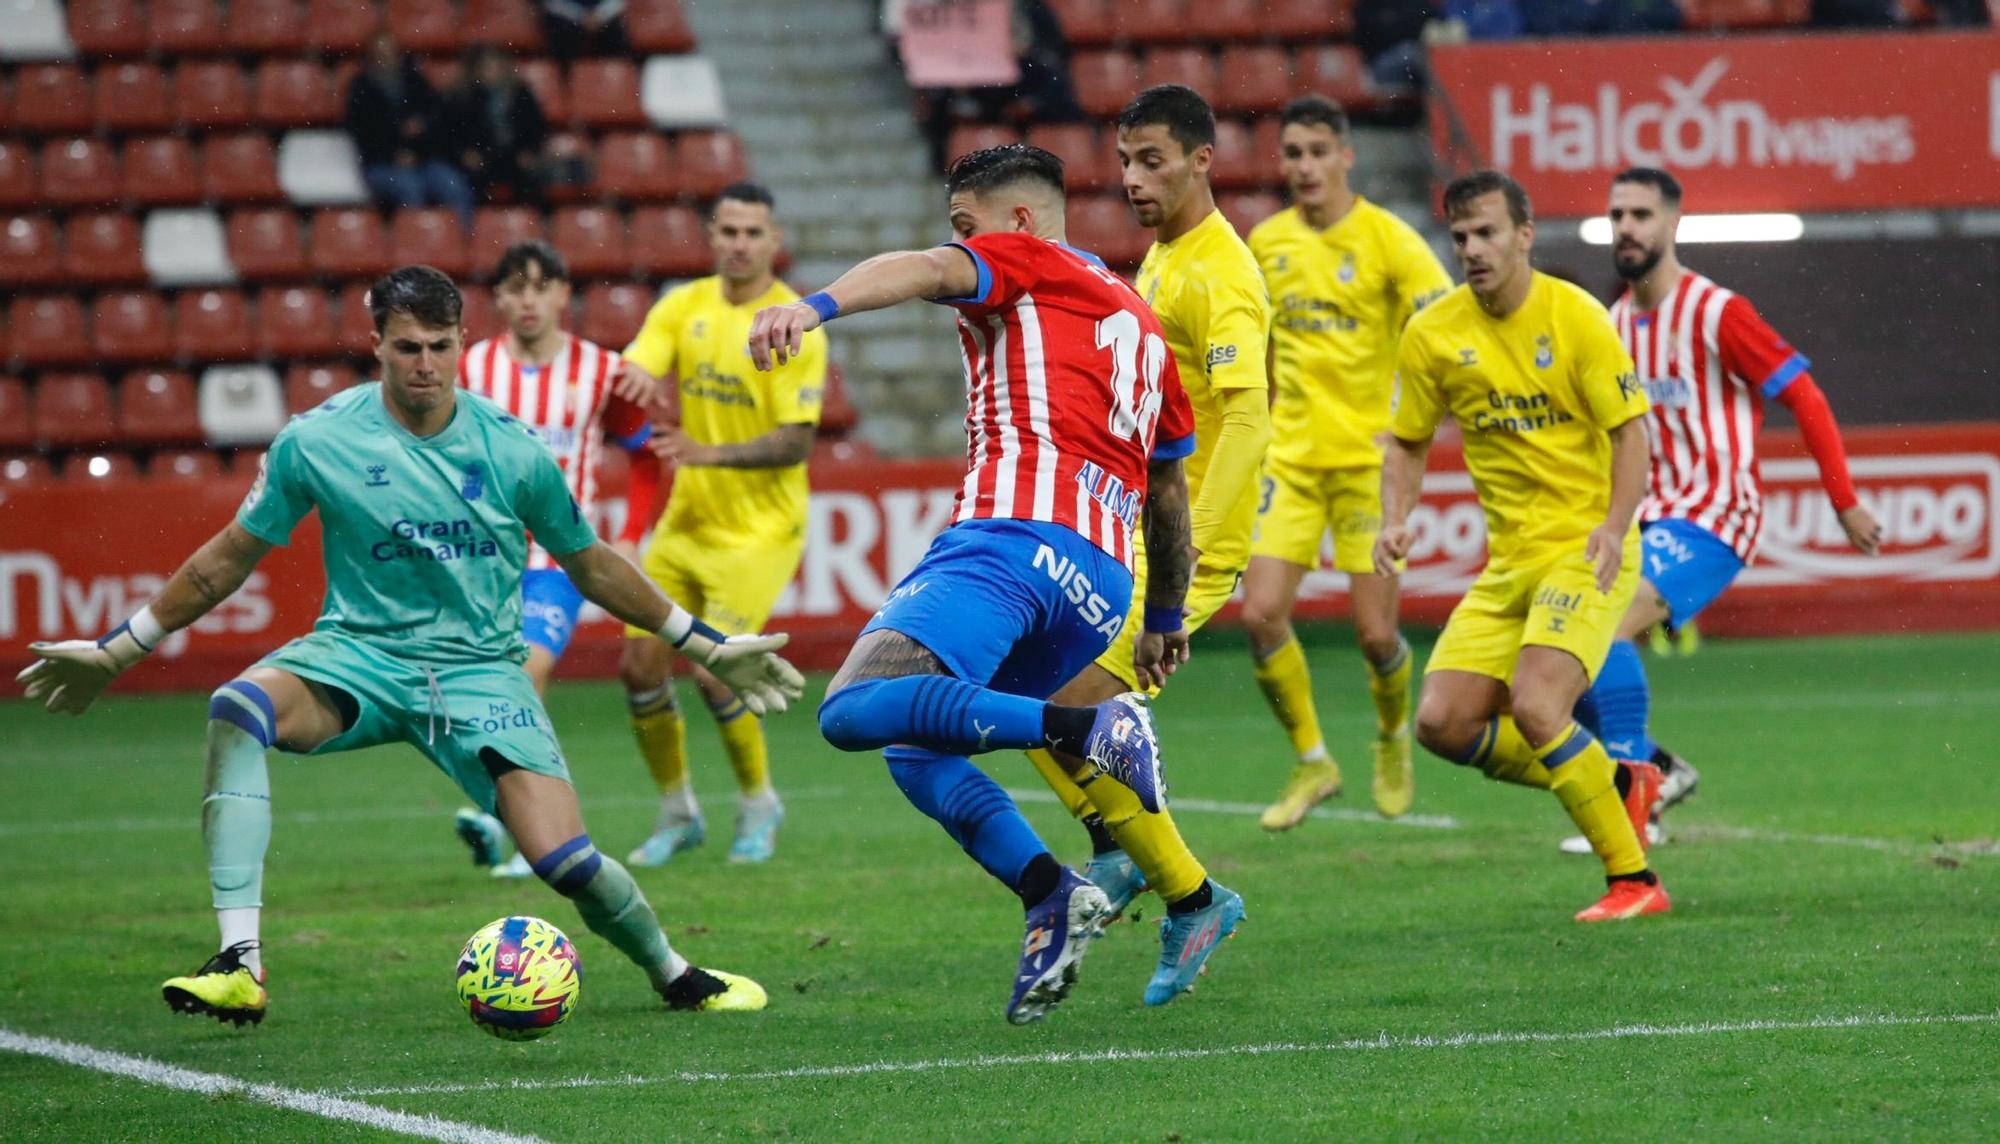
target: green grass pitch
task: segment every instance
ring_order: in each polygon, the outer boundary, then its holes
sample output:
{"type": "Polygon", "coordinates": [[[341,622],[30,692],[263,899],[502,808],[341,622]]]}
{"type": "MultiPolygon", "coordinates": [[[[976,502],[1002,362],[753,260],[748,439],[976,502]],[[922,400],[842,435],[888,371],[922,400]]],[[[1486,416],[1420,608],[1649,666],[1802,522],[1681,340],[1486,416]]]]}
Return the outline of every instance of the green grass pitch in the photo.
{"type": "MultiPolygon", "coordinates": [[[[809,709],[770,721],[776,775],[791,812],[773,863],[748,869],[723,864],[733,805],[712,730],[698,710],[689,728],[712,841],[640,880],[686,956],[761,979],[773,1001],[763,1015],[670,1015],[631,968],[540,884],[495,883],[468,865],[448,823],[458,793],[412,750],[319,759],[273,758],[275,836],[266,879],[265,938],[274,1004],[262,1028],[237,1030],[168,1013],[157,986],[213,949],[198,829],[203,697],[114,698],[78,721],[0,702],[0,868],[9,958],[0,986],[0,1027],[201,1071],[561,1142],[712,1137],[1185,1140],[1448,1136],[1993,1139],[2000,1131],[2000,639],[1989,636],[1710,643],[1696,658],[1653,660],[1657,734],[1704,770],[1702,792],[1670,819],[1677,840],[1654,853],[1677,907],[1666,917],[1585,929],[1569,919],[1601,889],[1595,863],[1556,853],[1567,823],[1553,799],[1420,756],[1415,825],[1375,822],[1367,810],[1369,712],[1357,653],[1324,631],[1310,653],[1331,743],[1348,770],[1349,796],[1292,834],[1265,836],[1254,818],[1289,766],[1233,632],[1208,638],[1158,707],[1182,830],[1217,878],[1246,895],[1250,918],[1195,992],[1160,1010],[1138,1003],[1157,951],[1157,899],[1141,899],[1142,924],[1115,926],[1091,955],[1072,999],[1041,1025],[1016,1030],[1001,1017],[1020,938],[1018,905],[897,795],[876,756],[841,755],[819,742],[809,709]],[[513,911],[545,915],[577,940],[587,981],[576,1017],[542,1043],[503,1044],[472,1029],[451,991],[458,944],[485,921],[513,911]]],[[[230,1093],[202,1095],[0,1050],[0,1134],[10,1139],[369,1139],[379,1132],[230,1093]]],[[[645,833],[653,801],[612,683],[559,685],[550,703],[599,845],[620,856],[645,833]]],[[[1046,798],[1023,805],[1061,857],[1081,862],[1082,836],[1046,798]]],[[[1013,791],[1039,788],[1025,760],[997,753],[986,764],[1013,791]]]]}

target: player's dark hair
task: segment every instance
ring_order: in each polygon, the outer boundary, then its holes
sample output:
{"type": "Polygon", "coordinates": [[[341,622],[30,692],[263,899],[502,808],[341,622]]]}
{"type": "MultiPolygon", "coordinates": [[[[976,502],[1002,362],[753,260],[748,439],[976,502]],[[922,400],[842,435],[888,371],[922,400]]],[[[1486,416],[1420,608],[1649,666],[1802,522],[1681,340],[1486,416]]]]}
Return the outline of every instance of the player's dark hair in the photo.
{"type": "Polygon", "coordinates": [[[385,332],[388,319],[395,314],[407,315],[424,326],[460,328],[463,316],[463,297],[451,279],[439,270],[426,265],[409,265],[394,269],[373,283],[365,296],[377,334],[385,332]]]}
{"type": "Polygon", "coordinates": [[[1190,154],[1201,146],[1216,144],[1216,123],[1213,110],[1206,100],[1192,88],[1178,84],[1163,84],[1146,89],[1133,98],[1120,113],[1116,121],[1118,128],[1127,130],[1156,125],[1166,126],[1170,136],[1190,154]]]}
{"type": "Polygon", "coordinates": [[[763,205],[775,213],[775,200],[771,191],[763,185],[749,181],[736,181],[723,188],[716,200],[717,205],[726,200],[752,205],[763,205]]]}
{"type": "Polygon", "coordinates": [[[504,282],[517,275],[524,275],[533,267],[545,282],[572,281],[566,262],[558,250],[551,243],[541,240],[531,240],[516,243],[508,247],[498,261],[494,274],[494,282],[504,282]]]}
{"type": "Polygon", "coordinates": [[[1280,127],[1296,124],[1326,127],[1341,139],[1349,138],[1350,122],[1347,114],[1338,102],[1326,96],[1313,93],[1294,98],[1286,104],[1280,113],[1280,127]]]}
{"type": "Polygon", "coordinates": [[[1656,189],[1667,206],[1679,208],[1683,197],[1683,188],[1675,176],[1663,169],[1648,167],[1631,167],[1619,172],[1613,179],[1613,184],[1628,183],[1650,186],[1656,189]]]}
{"type": "Polygon", "coordinates": [[[1031,182],[1042,186],[1060,196],[1064,194],[1064,165],[1059,157],[1043,149],[1022,143],[1017,143],[970,152],[954,161],[946,173],[947,194],[955,194],[964,191],[983,193],[1022,182],[1031,182]]]}
{"type": "Polygon", "coordinates": [[[1504,194],[1510,218],[1516,227],[1532,222],[1532,210],[1528,195],[1518,182],[1503,172],[1487,169],[1473,171],[1452,180],[1444,190],[1442,204],[1447,219],[1457,219],[1468,212],[1473,201],[1487,194],[1498,192],[1504,194]]]}

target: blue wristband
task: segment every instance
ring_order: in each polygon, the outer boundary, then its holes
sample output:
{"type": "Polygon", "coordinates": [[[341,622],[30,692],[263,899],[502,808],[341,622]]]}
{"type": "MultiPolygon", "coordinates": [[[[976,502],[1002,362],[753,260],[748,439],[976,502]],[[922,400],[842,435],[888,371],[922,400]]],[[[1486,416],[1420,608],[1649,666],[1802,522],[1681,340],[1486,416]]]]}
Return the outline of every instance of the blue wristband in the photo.
{"type": "Polygon", "coordinates": [[[1172,608],[1162,608],[1148,605],[1143,610],[1143,626],[1145,631],[1151,633],[1171,633],[1179,631],[1184,625],[1184,610],[1178,607],[1172,608]]]}
{"type": "Polygon", "coordinates": [[[691,636],[700,635],[718,644],[726,642],[726,635],[696,617],[692,618],[689,632],[673,644],[676,648],[683,648],[691,636]]]}
{"type": "Polygon", "coordinates": [[[805,297],[801,301],[816,311],[823,323],[831,321],[841,313],[839,305],[830,295],[823,291],[819,291],[805,297]]]}

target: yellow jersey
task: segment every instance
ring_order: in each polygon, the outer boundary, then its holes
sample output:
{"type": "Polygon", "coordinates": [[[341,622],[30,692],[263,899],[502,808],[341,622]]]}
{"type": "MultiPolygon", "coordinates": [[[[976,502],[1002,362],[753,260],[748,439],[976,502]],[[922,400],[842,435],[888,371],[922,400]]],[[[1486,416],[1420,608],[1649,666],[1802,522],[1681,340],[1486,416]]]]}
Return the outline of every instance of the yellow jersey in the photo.
{"type": "MultiPolygon", "coordinates": [[[[1264,281],[1250,250],[1218,210],[1185,234],[1168,243],[1155,242],[1148,251],[1137,277],[1138,290],[1158,316],[1194,411],[1197,448],[1185,465],[1191,498],[1199,502],[1201,483],[1212,461],[1222,418],[1219,391],[1234,389],[1268,389],[1266,351],[1272,311],[1264,281]]],[[[1203,521],[1195,521],[1202,564],[1236,571],[1248,564],[1250,539],[1255,526],[1257,496],[1255,479],[1250,479],[1234,505],[1225,508],[1211,535],[1204,535],[1203,521]]]]}
{"type": "Polygon", "coordinates": [[[1449,276],[1419,232],[1388,211],[1358,196],[1346,215],[1324,231],[1310,226],[1296,206],[1277,213],[1251,230],[1248,243],[1264,274],[1275,312],[1271,339],[1275,350],[1272,458],[1295,466],[1319,469],[1379,467],[1383,458],[1378,438],[1388,427],[1398,345],[1404,325],[1415,312],[1453,288],[1449,276]]]}
{"type": "Polygon", "coordinates": [[[1528,297],[1520,308],[1502,319],[1488,316],[1467,286],[1460,286],[1413,317],[1403,333],[1398,362],[1398,391],[1391,429],[1398,439],[1428,441],[1448,410],[1462,429],[1466,461],[1485,514],[1491,563],[1535,559],[1580,541],[1605,520],[1611,485],[1609,431],[1649,411],[1634,365],[1602,304],[1574,285],[1534,271],[1528,297]]]}
{"type": "MultiPolygon", "coordinates": [[[[757,372],[746,349],[751,322],[761,308],[797,301],[800,297],[780,280],[755,300],[736,306],[727,300],[720,277],[708,277],[679,286],[655,303],[624,356],[658,378],[677,373],[682,430],[699,443],[720,445],[746,442],[787,424],[818,424],[828,361],[825,334],[818,329],[805,334],[801,353],[769,372],[757,372]]],[[[710,546],[732,548],[781,545],[802,539],[806,523],[808,484],[805,464],[778,468],[684,467],[678,470],[658,531],[692,537],[710,546]]]]}

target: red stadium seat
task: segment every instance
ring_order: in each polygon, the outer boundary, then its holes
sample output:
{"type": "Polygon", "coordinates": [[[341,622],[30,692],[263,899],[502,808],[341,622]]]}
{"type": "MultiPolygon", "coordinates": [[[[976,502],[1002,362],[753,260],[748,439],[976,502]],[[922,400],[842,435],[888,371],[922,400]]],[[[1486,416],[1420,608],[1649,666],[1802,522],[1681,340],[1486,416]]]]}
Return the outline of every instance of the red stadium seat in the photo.
{"type": "Polygon", "coordinates": [[[258,295],[257,357],[268,359],[328,356],[339,352],[340,348],[326,293],[316,288],[292,287],[268,287],[258,295]]]}
{"type": "Polygon", "coordinates": [[[41,194],[52,206],[73,207],[115,203],[122,197],[118,161],[105,143],[95,139],[76,138],[50,141],[44,145],[41,158],[41,194]]]}
{"type": "Polygon", "coordinates": [[[1197,12],[1191,5],[1190,14],[1198,19],[1201,30],[1200,38],[1206,40],[1253,40],[1261,38],[1266,34],[1265,25],[1266,0],[1203,0],[1197,12]]]}
{"type": "Polygon", "coordinates": [[[193,151],[186,139],[176,136],[155,136],[127,141],[123,149],[122,163],[125,200],[146,206],[200,202],[202,196],[202,183],[193,151]]]}
{"type": "Polygon", "coordinates": [[[75,297],[66,295],[16,296],[9,302],[7,328],[9,339],[7,356],[15,361],[35,365],[70,365],[83,363],[91,359],[91,348],[87,334],[83,307],[75,297]]]}
{"type": "Polygon", "coordinates": [[[220,362],[244,360],[253,354],[255,341],[248,304],[241,293],[234,290],[206,289],[183,292],[176,301],[176,357],[204,365],[220,362]]]}
{"type": "Polygon", "coordinates": [[[1115,37],[1116,29],[1109,12],[1109,0],[1051,0],[1050,7],[1056,16],[1068,45],[1073,48],[1097,47],[1110,44],[1115,37]]]}
{"type": "Polygon", "coordinates": [[[225,459],[225,470],[233,476],[250,476],[260,472],[267,450],[255,447],[236,448],[225,459]]]}
{"type": "Polygon", "coordinates": [[[367,288],[366,283],[353,283],[342,290],[337,297],[332,322],[337,353],[355,357],[367,356],[371,351],[372,317],[365,303],[367,288]]]}
{"type": "Polygon", "coordinates": [[[306,22],[308,47],[329,54],[351,55],[361,51],[380,24],[381,15],[374,0],[308,0],[306,22]]]}
{"type": "Polygon", "coordinates": [[[122,212],[73,214],[65,225],[65,278],[82,285],[104,285],[142,283],[149,279],[143,260],[142,237],[138,221],[133,214],[122,212]]]}
{"type": "Polygon", "coordinates": [[[202,441],[202,432],[196,409],[196,391],[192,379],[184,372],[161,369],[140,369],[127,374],[119,383],[117,395],[117,422],[121,438],[128,443],[146,445],[179,444],[202,441]]]}
{"type": "Polygon", "coordinates": [[[1294,95],[1290,72],[1290,59],[1282,49],[1268,46],[1234,46],[1225,50],[1221,59],[1220,76],[1212,101],[1217,112],[1260,113],[1278,111],[1294,95]]]}
{"type": "Polygon", "coordinates": [[[552,241],[568,262],[571,273],[579,279],[626,275],[633,272],[635,259],[624,218],[614,210],[598,206],[562,208],[555,214],[552,241]]]}
{"type": "Polygon", "coordinates": [[[481,278],[496,265],[507,248],[515,243],[545,238],[541,216],[536,211],[526,207],[494,207],[480,209],[476,214],[469,245],[469,251],[473,267],[481,278]]]}
{"type": "Polygon", "coordinates": [[[62,471],[64,481],[84,482],[99,481],[127,481],[139,477],[139,468],[135,458],[124,452],[94,452],[75,454],[66,459],[62,471]]]}
{"type": "Polygon", "coordinates": [[[0,218],[0,290],[47,285],[63,280],[63,270],[58,228],[47,215],[36,214],[0,218]]]}
{"type": "Polygon", "coordinates": [[[137,0],[68,0],[67,9],[69,31],[81,57],[90,59],[135,56],[145,53],[147,44],[146,23],[137,0]]]}
{"type": "Polygon", "coordinates": [[[54,373],[41,376],[35,391],[35,438],[45,446],[61,448],[109,444],[114,438],[113,402],[111,391],[104,378],[94,373],[54,373]]]}
{"type": "Polygon", "coordinates": [[[244,280],[252,282],[305,277],[308,265],[296,215],[287,208],[260,208],[235,211],[228,218],[227,237],[229,257],[244,280]]]}
{"type": "Polygon", "coordinates": [[[847,393],[842,372],[837,365],[829,363],[826,375],[822,401],[821,416],[817,431],[819,437],[842,437],[851,432],[859,423],[859,413],[847,393]]]}
{"type": "Polygon", "coordinates": [[[524,51],[539,50],[543,43],[538,18],[527,0],[465,0],[464,23],[468,42],[492,46],[509,51],[524,51]]]}
{"type": "Polygon", "coordinates": [[[33,154],[28,145],[22,142],[0,137],[0,208],[18,208],[41,204],[42,197],[33,154]]]}
{"type": "Polygon", "coordinates": [[[567,91],[561,70],[554,60],[544,58],[531,58],[518,61],[519,75],[535,96],[547,120],[553,124],[568,123],[570,119],[567,91]]]}
{"type": "MultiPolygon", "coordinates": [[[[417,60],[418,69],[437,92],[443,93],[455,86],[464,73],[463,61],[453,58],[442,58],[433,57],[417,60]]],[[[341,83],[340,87],[344,92],[347,84],[341,83]]]]}
{"type": "Polygon", "coordinates": [[[387,0],[386,25],[392,29],[403,48],[409,52],[421,54],[445,54],[457,52],[463,45],[459,15],[450,0],[387,0]]]}
{"type": "Polygon", "coordinates": [[[1286,40],[1345,38],[1353,32],[1352,3],[1348,0],[1267,0],[1262,18],[1266,32],[1286,40]]]}
{"type": "Polygon", "coordinates": [[[1350,111],[1373,106],[1379,102],[1360,51],[1350,45],[1321,45],[1300,49],[1294,72],[1296,87],[1301,91],[1316,93],[1333,99],[1350,111]]]}
{"type": "Polygon", "coordinates": [[[0,483],[15,487],[36,485],[50,482],[56,479],[53,466],[47,457],[37,455],[0,457],[0,483]]]}
{"type": "Polygon", "coordinates": [[[487,338],[495,336],[502,332],[502,324],[497,310],[494,305],[492,293],[488,287],[475,285],[462,287],[463,305],[463,321],[467,331],[465,344],[469,346],[487,338]]]}
{"type": "Polygon", "coordinates": [[[642,207],[634,212],[631,229],[634,251],[641,273],[657,277],[689,277],[705,273],[712,267],[713,257],[702,220],[693,209],[683,206],[642,207]]]}
{"type": "Polygon", "coordinates": [[[1080,104],[1088,116],[1100,119],[1116,116],[1140,88],[1137,59],[1128,52],[1111,50],[1075,53],[1071,68],[1072,81],[1080,104]]]}
{"type": "Polygon", "coordinates": [[[302,59],[267,59],[258,65],[254,79],[253,107],[256,121],[267,126],[282,128],[335,124],[342,120],[344,113],[344,91],[331,84],[326,69],[316,63],[302,59]]]}
{"type": "Polygon", "coordinates": [[[146,22],[149,35],[149,48],[155,55],[170,59],[186,55],[205,55],[228,51],[220,12],[214,0],[150,0],[146,22]]]}
{"type": "Polygon", "coordinates": [[[685,132],[678,138],[675,150],[686,191],[702,199],[715,198],[727,185],[748,178],[748,165],[740,139],[732,133],[724,131],[685,132]]]}
{"type": "Polygon", "coordinates": [[[600,283],[586,290],[583,318],[580,331],[583,337],[602,346],[624,347],[637,334],[656,298],[655,292],[643,284],[623,283],[600,283]]]}
{"type": "Polygon", "coordinates": [[[471,269],[466,239],[456,214],[447,208],[405,208],[395,213],[391,226],[390,245],[398,261],[431,265],[451,277],[464,277],[471,269]]]}
{"type": "Polygon", "coordinates": [[[1220,189],[1258,187],[1270,183],[1276,175],[1275,156],[1256,153],[1253,134],[1241,120],[1221,119],[1216,124],[1216,143],[1210,178],[1213,185],[1220,189]]]}
{"type": "Polygon", "coordinates": [[[639,78],[636,66],[629,58],[580,59],[571,67],[568,102],[578,121],[595,128],[635,127],[647,124],[639,99],[639,78]]]}
{"type": "Polygon", "coordinates": [[[1216,64],[1213,54],[1205,47],[1158,48],[1148,52],[1141,63],[1140,83],[1141,89],[1162,84],[1183,84],[1212,99],[1218,86],[1216,64]]]}
{"type": "Polygon", "coordinates": [[[672,147],[665,136],[651,131],[607,133],[599,150],[595,189],[600,193],[629,201],[644,201],[674,198],[682,186],[672,147]]]}
{"type": "Polygon", "coordinates": [[[1241,236],[1246,236],[1253,227],[1283,209],[1283,201],[1275,194],[1265,191],[1227,193],[1218,197],[1218,207],[1241,236]]]}
{"type": "Polygon", "coordinates": [[[99,129],[116,132],[167,130],[175,124],[175,111],[172,85],[164,72],[152,63],[129,62],[101,68],[97,74],[95,119],[99,129]]]}
{"type": "Polygon", "coordinates": [[[306,47],[307,33],[304,10],[299,0],[230,0],[227,23],[227,41],[232,51],[249,55],[300,55],[306,47]]]}
{"type": "Polygon", "coordinates": [[[1109,6],[1117,39],[1124,43],[1145,44],[1186,41],[1205,38],[1199,21],[1189,18],[1186,0],[1114,0],[1109,6]]]}
{"type": "Polygon", "coordinates": [[[198,481],[218,478],[224,474],[224,466],[219,453],[208,449],[178,449],[155,452],[146,467],[146,474],[153,479],[198,481]]]}
{"type": "Polygon", "coordinates": [[[1069,198],[1067,213],[1067,234],[1070,242],[1079,248],[1096,254],[1112,265],[1134,265],[1142,260],[1151,243],[1151,233],[1140,228],[1128,205],[1122,198],[1110,196],[1082,196],[1069,198]]]}
{"type": "Polygon", "coordinates": [[[33,134],[59,134],[89,131],[94,125],[93,85],[77,66],[65,64],[40,64],[21,67],[14,77],[13,129],[33,134]]]}
{"type": "Polygon", "coordinates": [[[100,295],[93,310],[92,333],[94,350],[101,359],[114,362],[143,362],[165,360],[173,355],[174,338],[166,304],[161,295],[148,291],[120,291],[100,295]]]}
{"type": "Polygon", "coordinates": [[[346,365],[301,363],[290,366],[285,377],[285,392],[288,411],[293,414],[302,413],[317,406],[333,395],[356,384],[355,371],[346,365]]]}
{"type": "Polygon", "coordinates": [[[202,141],[201,163],[204,179],[204,198],[226,204],[277,201],[286,198],[277,177],[275,151],[268,136],[258,132],[205,137],[202,141]]]}
{"type": "Polygon", "coordinates": [[[12,451],[32,447],[34,442],[33,403],[29,388],[20,379],[9,376],[0,376],[0,449],[12,451]]]}
{"type": "Polygon", "coordinates": [[[1027,142],[1050,152],[1063,161],[1066,187],[1071,192],[1102,190],[1119,186],[1120,171],[1112,143],[1094,125],[1078,123],[1036,126],[1028,131],[1027,142]]]}
{"type": "Polygon", "coordinates": [[[992,124],[963,124],[953,128],[947,139],[946,155],[948,163],[972,152],[1007,145],[1021,141],[1021,133],[1011,126],[992,124]]]}
{"type": "Polygon", "coordinates": [[[628,37],[635,51],[640,54],[680,54],[693,51],[697,45],[678,0],[631,0],[626,9],[625,20],[628,37]]]}
{"type": "Polygon", "coordinates": [[[1758,30],[1805,25],[1811,18],[1811,0],[1690,0],[1683,4],[1686,27],[1690,30],[1758,30]]]}
{"type": "Polygon", "coordinates": [[[198,131],[241,126],[250,122],[250,105],[248,85],[243,72],[235,63],[226,61],[193,61],[180,64],[174,74],[174,104],[176,116],[185,127],[198,131]]]}
{"type": "Polygon", "coordinates": [[[373,277],[384,273],[395,264],[396,254],[389,246],[381,218],[372,209],[334,208],[316,212],[312,221],[310,246],[312,267],[316,273],[337,278],[373,277]]]}
{"type": "Polygon", "coordinates": [[[1277,174],[1277,165],[1281,159],[1281,141],[1283,126],[1275,116],[1263,116],[1252,120],[1250,152],[1254,162],[1261,165],[1273,174],[1267,181],[1274,184],[1282,180],[1277,174]]]}

